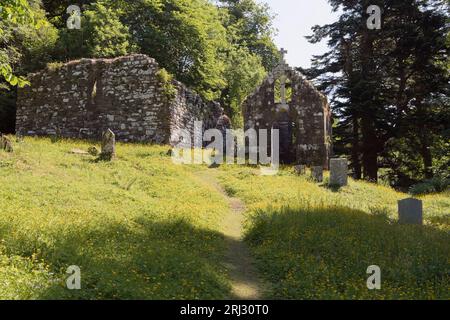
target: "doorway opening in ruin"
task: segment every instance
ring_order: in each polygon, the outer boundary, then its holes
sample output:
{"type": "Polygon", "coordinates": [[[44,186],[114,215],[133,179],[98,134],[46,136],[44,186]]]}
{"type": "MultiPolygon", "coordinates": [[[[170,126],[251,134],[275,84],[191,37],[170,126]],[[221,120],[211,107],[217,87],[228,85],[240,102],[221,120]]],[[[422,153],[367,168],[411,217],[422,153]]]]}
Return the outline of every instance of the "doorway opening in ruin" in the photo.
{"type": "Polygon", "coordinates": [[[274,101],[277,107],[277,114],[273,128],[279,130],[280,146],[280,160],[281,164],[292,164],[295,160],[295,151],[294,149],[296,137],[296,124],[290,116],[290,104],[292,101],[293,93],[291,80],[283,73],[274,83],[274,101]]]}
{"type": "Polygon", "coordinates": [[[279,140],[280,164],[292,164],[295,160],[294,156],[295,154],[294,146],[295,146],[296,128],[296,124],[291,118],[288,111],[282,109],[278,114],[272,128],[279,130],[279,140]]]}

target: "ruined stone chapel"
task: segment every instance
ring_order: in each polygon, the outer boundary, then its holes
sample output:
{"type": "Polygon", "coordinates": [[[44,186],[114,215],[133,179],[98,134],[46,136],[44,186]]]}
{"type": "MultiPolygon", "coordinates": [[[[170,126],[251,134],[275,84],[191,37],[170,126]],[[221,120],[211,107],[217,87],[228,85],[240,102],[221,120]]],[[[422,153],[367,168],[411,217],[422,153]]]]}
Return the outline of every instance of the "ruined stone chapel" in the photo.
{"type": "Polygon", "coordinates": [[[331,111],[325,95],[321,93],[299,72],[290,67],[286,62],[284,56],[288,52],[282,49],[280,62],[269,74],[263,82],[246,100],[243,105],[244,124],[246,130],[252,128],[257,130],[262,129],[279,129],[280,145],[280,161],[285,164],[294,163],[311,166],[322,166],[328,169],[332,148],[331,137],[332,133],[331,120],[331,111]]]}
{"type": "MultiPolygon", "coordinates": [[[[23,135],[56,135],[68,138],[78,138],[99,139],[107,129],[111,129],[119,141],[144,142],[163,144],[175,144],[179,142],[174,132],[187,129],[194,137],[194,121],[203,121],[204,130],[217,127],[223,116],[223,110],[218,103],[205,101],[197,94],[175,80],[170,81],[172,91],[169,96],[167,89],[168,84],[161,75],[161,70],[155,60],[145,55],[139,54],[111,59],[83,59],[67,63],[56,68],[49,68],[29,76],[31,86],[19,90],[17,104],[16,133],[23,135]]],[[[282,50],[282,57],[279,63],[252,95],[247,98],[243,105],[243,110],[245,129],[279,129],[280,139],[280,159],[282,163],[294,163],[327,168],[331,150],[331,113],[326,97],[299,73],[287,65],[284,58],[286,52],[282,50]]]]}

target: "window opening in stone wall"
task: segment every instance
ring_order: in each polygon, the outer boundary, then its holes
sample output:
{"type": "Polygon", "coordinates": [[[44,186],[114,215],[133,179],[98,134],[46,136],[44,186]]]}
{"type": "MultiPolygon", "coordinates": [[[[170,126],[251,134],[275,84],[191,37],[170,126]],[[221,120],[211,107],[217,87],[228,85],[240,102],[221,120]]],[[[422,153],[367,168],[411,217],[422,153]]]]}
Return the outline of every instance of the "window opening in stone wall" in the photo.
{"type": "Polygon", "coordinates": [[[97,81],[94,81],[94,82],[91,93],[91,99],[93,105],[97,94],[97,81]]]}
{"type": "Polygon", "coordinates": [[[290,80],[290,79],[285,76],[282,76],[276,80],[274,86],[274,90],[275,104],[287,104],[291,103],[292,99],[292,84],[290,80]]]}

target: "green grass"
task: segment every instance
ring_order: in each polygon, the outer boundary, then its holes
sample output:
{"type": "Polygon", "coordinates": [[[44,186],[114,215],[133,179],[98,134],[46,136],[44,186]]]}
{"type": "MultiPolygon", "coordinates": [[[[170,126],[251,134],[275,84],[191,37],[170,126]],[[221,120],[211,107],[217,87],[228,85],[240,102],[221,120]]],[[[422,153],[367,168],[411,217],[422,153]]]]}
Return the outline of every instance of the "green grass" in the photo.
{"type": "MultiPolygon", "coordinates": [[[[230,297],[230,281],[222,261],[226,249],[221,222],[230,205],[216,189],[199,179],[195,172],[207,170],[206,166],[176,166],[167,154],[169,147],[126,144],[117,144],[118,159],[113,162],[97,162],[94,157],[70,154],[72,148],[88,150],[89,142],[61,140],[53,143],[48,139],[25,138],[24,142],[14,143],[15,153],[0,152],[0,299],[221,299],[230,297]],[[81,266],[82,290],[69,291],[65,286],[66,270],[71,265],[81,266]]],[[[398,200],[408,196],[386,187],[351,180],[349,186],[337,191],[295,175],[290,167],[273,177],[260,176],[257,168],[238,166],[222,166],[218,172],[220,181],[228,194],[242,199],[247,207],[246,239],[251,248],[261,274],[270,285],[267,297],[280,299],[351,298],[368,299],[449,298],[449,219],[450,197],[449,192],[423,197],[426,227],[398,226],[395,221],[398,200]],[[382,268],[382,291],[368,291],[366,287],[366,268],[374,263],[382,268]]]]}
{"type": "Polygon", "coordinates": [[[220,262],[225,249],[223,237],[218,231],[219,222],[228,205],[219,194],[197,180],[185,167],[172,165],[170,157],[166,156],[167,148],[118,144],[118,159],[113,162],[95,162],[93,157],[70,154],[72,148],[88,149],[89,143],[65,141],[52,144],[50,140],[26,138],[24,142],[15,145],[15,153],[0,152],[0,237],[1,241],[0,260],[0,298],[44,298],[123,299],[134,298],[157,299],[210,299],[229,297],[229,284],[220,262]],[[71,265],[81,266],[83,290],[70,291],[65,288],[66,269],[71,265]]]}
{"type": "MultiPolygon", "coordinates": [[[[349,185],[338,190],[328,187],[326,181],[329,177],[325,174],[325,182],[320,184],[311,182],[307,176],[297,176],[292,168],[283,168],[277,176],[261,176],[258,169],[248,167],[228,166],[221,168],[221,182],[228,193],[245,201],[250,212],[271,207],[279,208],[291,205],[310,208],[335,207],[344,207],[363,211],[370,214],[385,214],[393,219],[397,218],[397,201],[410,197],[409,195],[396,191],[388,187],[360,181],[349,180],[349,185]]],[[[420,197],[424,203],[424,218],[426,224],[443,229],[450,230],[450,190],[445,193],[420,197]]]]}
{"type": "Polygon", "coordinates": [[[289,167],[275,177],[259,176],[258,170],[250,168],[223,167],[221,181],[228,193],[245,200],[248,208],[247,240],[256,259],[260,271],[266,281],[272,284],[266,297],[278,299],[449,299],[450,278],[449,274],[450,238],[449,233],[450,193],[423,196],[426,227],[399,225],[396,221],[397,201],[409,196],[385,187],[363,182],[350,181],[349,186],[336,190],[328,188],[326,184],[313,184],[305,177],[295,176],[289,167]],[[367,267],[377,265],[382,269],[382,290],[371,291],[367,289],[367,267]]]}
{"type": "Polygon", "coordinates": [[[448,272],[449,237],[446,233],[430,228],[404,226],[392,223],[381,216],[372,216],[360,211],[346,208],[293,208],[278,210],[269,210],[253,216],[251,228],[247,237],[258,260],[261,272],[273,285],[269,297],[277,299],[448,299],[450,283],[448,272]],[[371,264],[381,267],[381,290],[368,291],[366,283],[368,276],[365,271],[371,264]]]}

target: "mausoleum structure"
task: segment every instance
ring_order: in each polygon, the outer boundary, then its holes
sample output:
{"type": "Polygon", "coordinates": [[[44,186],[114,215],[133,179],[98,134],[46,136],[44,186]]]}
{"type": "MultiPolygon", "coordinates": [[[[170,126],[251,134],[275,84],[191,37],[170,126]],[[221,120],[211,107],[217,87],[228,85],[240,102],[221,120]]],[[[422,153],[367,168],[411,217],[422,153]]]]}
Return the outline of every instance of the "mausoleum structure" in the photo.
{"type": "Polygon", "coordinates": [[[200,96],[179,82],[167,79],[155,60],[145,55],[139,54],[111,59],[84,59],[70,62],[55,68],[50,68],[28,76],[32,85],[19,89],[17,105],[16,132],[22,135],[56,135],[68,138],[78,138],[99,139],[107,129],[112,129],[118,141],[145,142],[164,144],[177,143],[178,135],[174,134],[178,130],[187,130],[194,135],[194,121],[203,121],[204,129],[215,128],[218,120],[223,111],[218,103],[203,101],[200,96]]]}
{"type": "Polygon", "coordinates": [[[294,163],[311,166],[322,166],[327,169],[332,150],[331,139],[332,132],[331,121],[331,112],[326,96],[318,91],[310,81],[306,80],[303,75],[289,66],[284,59],[286,51],[282,49],[280,62],[257,89],[254,93],[247,98],[243,105],[244,124],[246,130],[252,128],[257,129],[279,129],[280,141],[280,159],[282,163],[294,163]]]}

